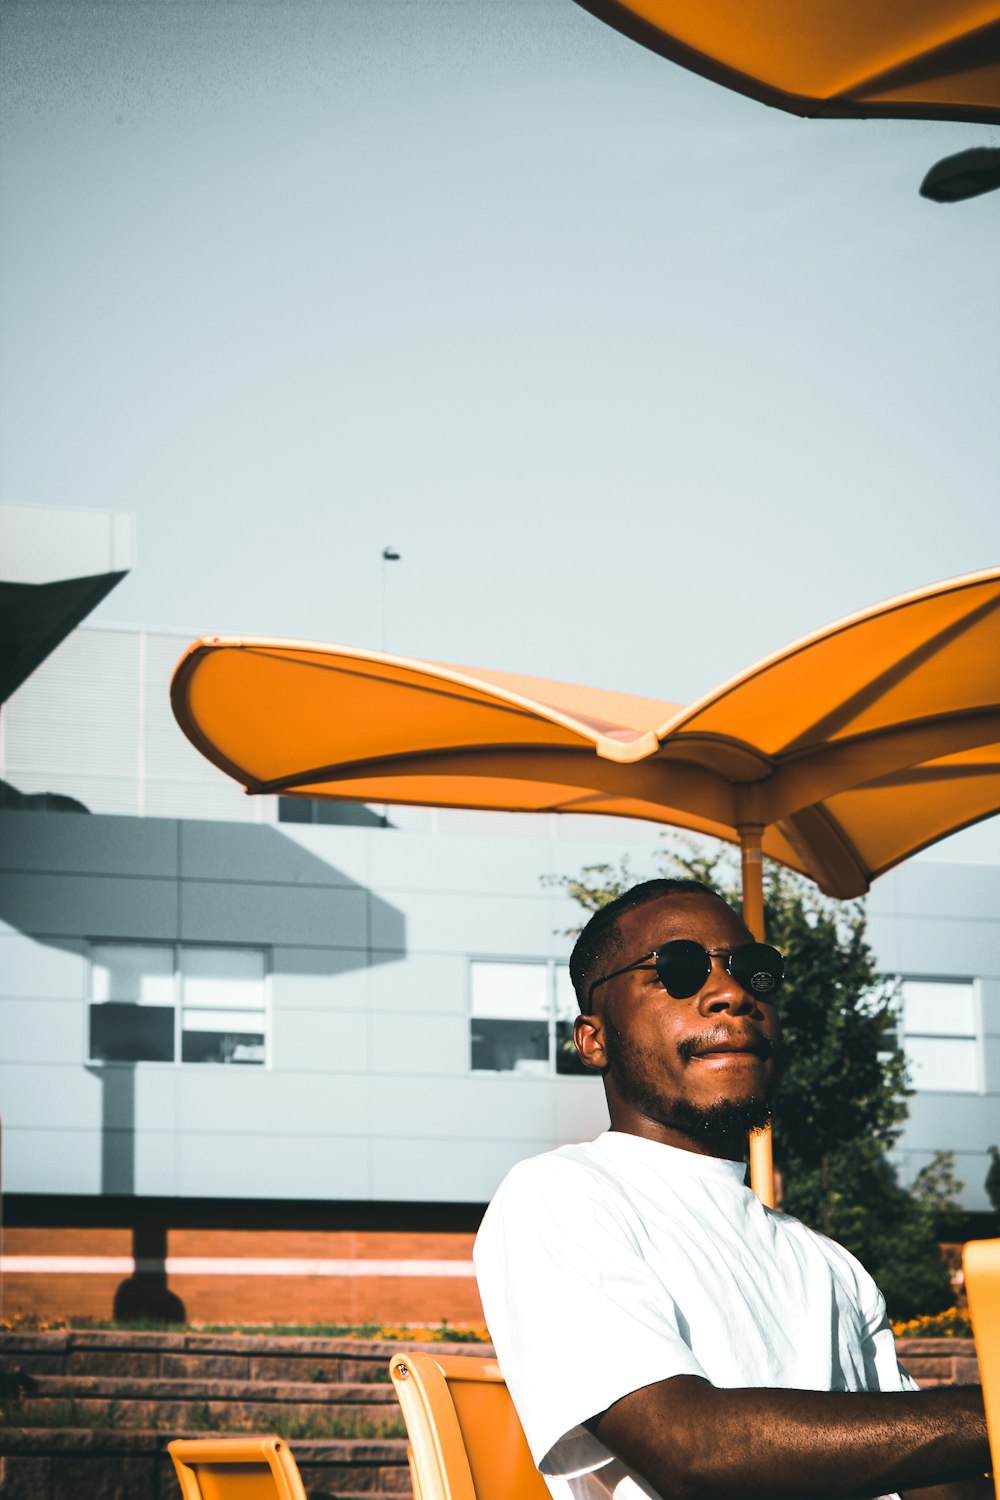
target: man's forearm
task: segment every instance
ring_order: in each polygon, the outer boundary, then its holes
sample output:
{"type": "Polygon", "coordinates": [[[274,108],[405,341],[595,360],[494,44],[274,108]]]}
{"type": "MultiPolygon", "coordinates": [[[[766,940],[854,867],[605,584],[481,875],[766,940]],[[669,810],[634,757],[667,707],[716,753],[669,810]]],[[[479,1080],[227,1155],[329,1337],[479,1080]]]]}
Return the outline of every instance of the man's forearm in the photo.
{"type": "Polygon", "coordinates": [[[977,1387],[943,1388],[921,1393],[834,1393],[773,1389],[720,1389],[699,1378],[685,1376],[663,1381],[627,1395],[588,1425],[613,1452],[648,1480],[665,1500],[710,1500],[724,1496],[800,1498],[804,1496],[860,1499],[968,1478],[989,1468],[989,1450],[981,1393],[977,1387]]]}

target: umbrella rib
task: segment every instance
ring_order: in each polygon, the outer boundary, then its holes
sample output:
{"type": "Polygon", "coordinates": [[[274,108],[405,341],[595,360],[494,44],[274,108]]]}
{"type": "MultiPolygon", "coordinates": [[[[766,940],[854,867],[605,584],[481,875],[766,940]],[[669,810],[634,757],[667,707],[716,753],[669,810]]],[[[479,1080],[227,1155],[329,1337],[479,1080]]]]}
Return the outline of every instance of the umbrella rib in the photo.
{"type": "Polygon", "coordinates": [[[955,782],[974,779],[1000,777],[1000,763],[979,763],[951,766],[937,766],[932,763],[907,769],[889,772],[845,790],[850,792],[935,783],[955,782]]]}
{"type": "MultiPolygon", "coordinates": [[[[867,743],[888,740],[898,736],[905,736],[923,729],[966,724],[973,725],[983,719],[992,720],[1000,713],[1000,704],[986,704],[974,709],[956,709],[949,712],[918,716],[889,726],[881,726],[831,740],[808,741],[797,748],[782,751],[774,763],[778,771],[789,766],[796,767],[828,752],[854,749],[867,743]]],[[[967,748],[979,748],[975,744],[967,748]]]]}
{"type": "Polygon", "coordinates": [[[825,741],[870,708],[913,671],[932,659],[944,648],[963,636],[974,626],[1000,608],[1000,594],[985,601],[920,644],[803,731],[782,750],[782,757],[813,746],[818,741],[825,741]]]}
{"type": "Polygon", "coordinates": [[[258,782],[257,789],[263,793],[276,793],[304,784],[328,783],[349,778],[356,779],[365,775],[406,775],[407,763],[424,761],[429,757],[445,759],[462,756],[490,756],[498,750],[517,753],[533,752],[570,754],[582,757],[590,752],[590,747],[568,745],[556,746],[530,742],[526,744],[464,745],[430,746],[423,749],[413,749],[351,761],[333,762],[258,782]]]}
{"type": "Polygon", "coordinates": [[[838,88],[831,98],[836,99],[870,91],[884,91],[927,82],[938,76],[943,69],[952,72],[963,72],[997,62],[1000,58],[1000,22],[995,17],[974,29],[933,42],[916,53],[869,74],[857,76],[838,88]]]}

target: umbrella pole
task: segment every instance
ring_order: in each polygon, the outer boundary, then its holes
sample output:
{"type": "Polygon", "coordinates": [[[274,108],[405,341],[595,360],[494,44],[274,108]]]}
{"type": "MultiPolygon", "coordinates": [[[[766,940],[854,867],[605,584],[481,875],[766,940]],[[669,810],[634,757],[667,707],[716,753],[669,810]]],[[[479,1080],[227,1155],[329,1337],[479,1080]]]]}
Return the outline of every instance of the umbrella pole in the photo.
{"type": "MultiPolygon", "coordinates": [[[[761,826],[749,824],[739,827],[744,922],[755,939],[761,943],[765,938],[763,872],[761,840],[763,830],[761,826]]],[[[751,1188],[768,1207],[775,1207],[775,1196],[771,1129],[769,1125],[750,1135],[749,1142],[751,1188]]]]}

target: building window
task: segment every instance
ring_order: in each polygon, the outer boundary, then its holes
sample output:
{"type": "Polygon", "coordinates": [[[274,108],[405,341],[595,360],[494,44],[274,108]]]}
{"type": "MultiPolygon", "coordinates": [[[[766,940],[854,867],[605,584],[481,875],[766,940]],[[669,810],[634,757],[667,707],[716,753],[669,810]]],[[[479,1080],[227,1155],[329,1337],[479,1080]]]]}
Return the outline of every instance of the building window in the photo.
{"type": "Polygon", "coordinates": [[[982,1088],[976,990],[973,981],[902,979],[900,1009],[901,1043],[909,1065],[911,1085],[919,1092],[937,1091],[971,1093],[980,1092],[982,1088]]]}
{"type": "Polygon", "coordinates": [[[278,797],[278,822],[377,828],[389,828],[394,826],[384,812],[379,812],[365,804],[354,802],[302,797],[278,797]]]}
{"type": "Polygon", "coordinates": [[[266,1064],[268,1032],[265,953],[264,949],[213,946],[122,943],[92,943],[90,953],[89,1058],[97,1062],[133,1062],[266,1064]]]}
{"type": "Polygon", "coordinates": [[[583,1071],[572,1043],[572,1025],[577,1009],[566,965],[550,962],[473,960],[470,965],[470,1018],[471,1070],[478,1072],[510,1072],[525,1076],[550,1076],[554,1073],[577,1073],[583,1071]]]}

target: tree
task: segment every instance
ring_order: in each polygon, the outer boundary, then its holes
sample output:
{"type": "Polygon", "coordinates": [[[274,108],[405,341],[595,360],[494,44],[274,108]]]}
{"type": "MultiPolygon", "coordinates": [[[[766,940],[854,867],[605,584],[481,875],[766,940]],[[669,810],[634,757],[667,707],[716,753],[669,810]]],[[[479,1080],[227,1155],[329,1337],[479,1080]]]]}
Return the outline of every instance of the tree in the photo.
{"type": "Polygon", "coordinates": [[[985,1187],[988,1198],[995,1213],[1000,1219],[1000,1148],[994,1145],[989,1148],[990,1165],[985,1180],[985,1187]]]}
{"type": "MultiPolygon", "coordinates": [[[[882,1286],[893,1315],[904,1317],[941,1310],[953,1301],[948,1274],[936,1250],[938,1219],[956,1211],[953,1162],[936,1157],[907,1193],[886,1157],[906,1116],[907,1083],[905,1060],[897,1042],[898,984],[878,974],[874,956],[865,939],[866,919],[863,902],[836,902],[823,896],[810,881],[765,861],[765,920],[767,940],[786,954],[787,978],[781,995],[782,1021],[789,1059],[774,1114],[774,1150],[784,1209],[841,1241],[862,1259],[882,1286]]],[[[719,890],[738,910],[741,906],[734,856],[672,839],[659,850],[657,874],[699,879],[719,890]]],[[[618,866],[594,865],[556,881],[588,915],[629,887],[636,879],[625,859],[618,866]]]]}

